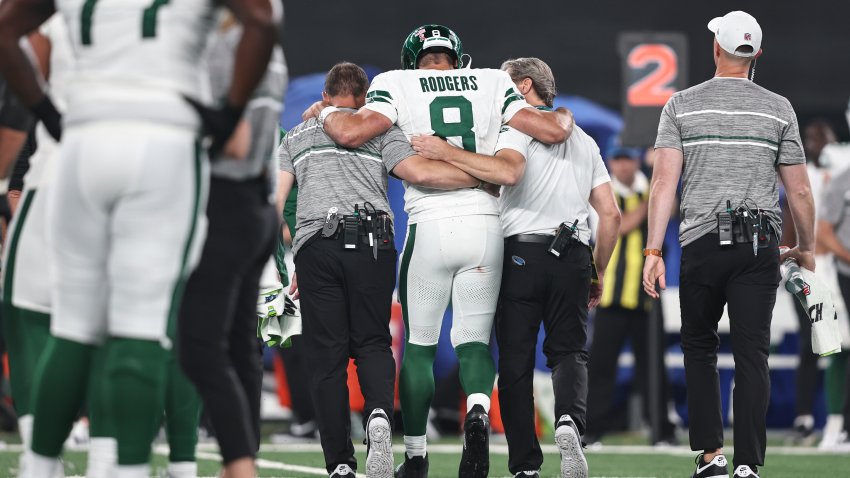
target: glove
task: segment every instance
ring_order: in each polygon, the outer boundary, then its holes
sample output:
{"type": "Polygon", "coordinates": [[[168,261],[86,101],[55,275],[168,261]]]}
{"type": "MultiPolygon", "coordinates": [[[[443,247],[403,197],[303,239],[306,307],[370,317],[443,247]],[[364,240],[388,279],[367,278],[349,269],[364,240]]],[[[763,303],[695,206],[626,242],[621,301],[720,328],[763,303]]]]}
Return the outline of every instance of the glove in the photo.
{"type": "Polygon", "coordinates": [[[49,134],[57,141],[60,141],[62,132],[62,127],[61,123],[62,117],[50,99],[46,94],[41,101],[32,108],[33,112],[38,119],[41,120],[49,134]]]}
{"type": "Polygon", "coordinates": [[[215,109],[208,107],[193,99],[184,96],[185,100],[196,110],[200,117],[205,134],[212,137],[212,144],[210,148],[210,156],[213,157],[218,155],[232,135],[238,124],[241,119],[244,107],[237,107],[227,103],[220,109],[215,109]]]}
{"type": "Polygon", "coordinates": [[[258,329],[257,336],[263,340],[268,346],[279,346],[286,349],[292,345],[292,337],[301,334],[301,318],[299,309],[289,296],[284,291],[279,282],[277,287],[261,289],[258,304],[257,314],[258,318],[258,329]]]}

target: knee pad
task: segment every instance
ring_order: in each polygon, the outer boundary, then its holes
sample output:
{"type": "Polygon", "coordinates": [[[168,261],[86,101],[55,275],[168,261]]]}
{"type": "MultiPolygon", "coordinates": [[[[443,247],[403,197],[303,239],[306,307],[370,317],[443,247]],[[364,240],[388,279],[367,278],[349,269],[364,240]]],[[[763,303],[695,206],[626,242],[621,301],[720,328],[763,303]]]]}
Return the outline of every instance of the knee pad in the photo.
{"type": "Polygon", "coordinates": [[[451,340],[452,346],[456,348],[461,345],[472,343],[481,343],[485,345],[489,345],[492,329],[492,320],[474,322],[467,319],[465,320],[461,319],[458,324],[453,325],[451,332],[451,340]]]}
{"type": "Polygon", "coordinates": [[[412,324],[408,325],[408,342],[412,344],[423,346],[434,346],[438,343],[440,335],[440,323],[433,325],[418,326],[412,324]]]}

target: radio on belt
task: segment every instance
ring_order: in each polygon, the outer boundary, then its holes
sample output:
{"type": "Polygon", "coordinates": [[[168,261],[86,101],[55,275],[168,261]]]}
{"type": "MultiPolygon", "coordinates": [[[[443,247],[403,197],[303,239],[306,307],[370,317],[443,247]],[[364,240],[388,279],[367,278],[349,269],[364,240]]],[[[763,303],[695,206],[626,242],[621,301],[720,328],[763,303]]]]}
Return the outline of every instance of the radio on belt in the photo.
{"type": "Polygon", "coordinates": [[[343,216],[343,227],[344,249],[349,250],[357,250],[359,245],[359,233],[361,220],[359,214],[348,216],[343,216]]]}
{"type": "Polygon", "coordinates": [[[548,248],[548,252],[556,257],[560,257],[569,244],[569,242],[573,237],[577,229],[578,220],[576,219],[571,227],[566,223],[562,223],[559,227],[553,239],[548,248]]]}
{"type": "Polygon", "coordinates": [[[733,245],[733,234],[732,225],[733,221],[731,203],[728,199],[726,211],[717,213],[719,242],[720,246],[733,245]]]}

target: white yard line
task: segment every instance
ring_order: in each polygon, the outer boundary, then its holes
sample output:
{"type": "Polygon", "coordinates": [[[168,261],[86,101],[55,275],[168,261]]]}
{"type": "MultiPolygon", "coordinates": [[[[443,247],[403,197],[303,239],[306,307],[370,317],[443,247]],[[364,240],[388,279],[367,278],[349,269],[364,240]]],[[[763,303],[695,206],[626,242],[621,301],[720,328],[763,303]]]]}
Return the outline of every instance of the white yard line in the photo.
{"type": "MultiPolygon", "coordinates": [[[[607,454],[638,455],[653,454],[683,456],[695,456],[697,452],[692,451],[686,446],[679,446],[657,447],[645,445],[603,445],[600,449],[584,450],[588,454],[607,454]]],[[[260,452],[281,452],[304,453],[322,452],[321,446],[317,443],[300,443],[296,444],[262,444],[260,452]]],[[[776,454],[802,456],[811,455],[815,456],[845,454],[847,452],[821,450],[816,448],[798,447],[767,447],[767,454],[776,454]]],[[[436,444],[428,446],[428,451],[435,454],[459,454],[462,448],[460,443],[456,444],[436,444]]],[[[506,444],[490,443],[490,453],[501,455],[508,455],[508,448],[506,444]]],[[[549,454],[558,454],[558,448],[552,444],[541,444],[542,452],[549,454]]],[[[213,444],[198,445],[198,451],[216,451],[217,447],[213,444]]],[[[394,453],[400,453],[404,451],[404,447],[401,443],[393,446],[394,453]]],[[[365,452],[365,445],[355,444],[355,449],[359,452],[365,452]]],[[[734,452],[734,446],[723,447],[727,454],[734,452]]]]}

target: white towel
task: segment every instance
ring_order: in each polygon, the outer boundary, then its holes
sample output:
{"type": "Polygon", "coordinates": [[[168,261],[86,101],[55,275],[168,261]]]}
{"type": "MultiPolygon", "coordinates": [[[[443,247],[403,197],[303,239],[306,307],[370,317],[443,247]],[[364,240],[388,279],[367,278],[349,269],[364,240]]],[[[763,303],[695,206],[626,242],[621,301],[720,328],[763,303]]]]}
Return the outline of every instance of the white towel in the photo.
{"type": "Polygon", "coordinates": [[[806,300],[804,306],[808,312],[812,326],[812,349],[814,353],[823,356],[830,355],[841,351],[841,334],[837,315],[830,288],[811,271],[801,267],[801,273],[809,290],[804,289],[806,300]]]}

